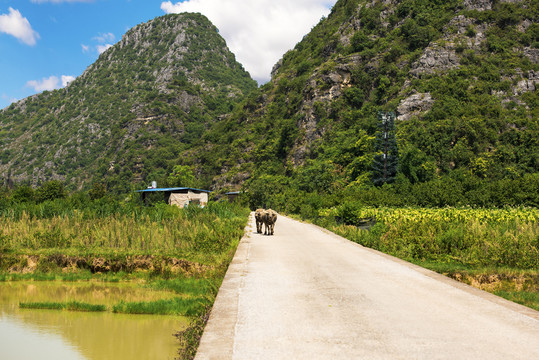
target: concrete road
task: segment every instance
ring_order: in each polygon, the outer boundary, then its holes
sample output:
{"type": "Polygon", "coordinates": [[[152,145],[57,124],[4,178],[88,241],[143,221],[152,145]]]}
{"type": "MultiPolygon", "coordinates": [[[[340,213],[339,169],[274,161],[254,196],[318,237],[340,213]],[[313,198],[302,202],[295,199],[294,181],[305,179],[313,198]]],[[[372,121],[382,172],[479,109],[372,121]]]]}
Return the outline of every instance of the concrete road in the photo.
{"type": "Polygon", "coordinates": [[[323,229],[279,216],[275,228],[275,236],[257,235],[252,214],[250,222],[218,295],[198,351],[196,359],[454,359],[539,359],[539,312],[518,305],[402,261],[350,242],[323,229]]]}

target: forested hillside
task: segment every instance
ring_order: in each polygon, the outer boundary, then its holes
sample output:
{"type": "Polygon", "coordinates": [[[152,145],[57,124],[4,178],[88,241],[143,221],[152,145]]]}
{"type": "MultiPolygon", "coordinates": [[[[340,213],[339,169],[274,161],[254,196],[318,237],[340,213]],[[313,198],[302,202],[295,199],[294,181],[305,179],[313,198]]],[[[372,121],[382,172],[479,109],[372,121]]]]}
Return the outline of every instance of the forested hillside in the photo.
{"type": "MultiPolygon", "coordinates": [[[[242,104],[221,127],[238,134],[233,137],[244,142],[244,152],[231,159],[231,169],[221,180],[225,183],[240,185],[245,178],[253,196],[253,204],[273,203],[275,207],[294,207],[312,197],[313,207],[318,207],[321,201],[338,202],[348,198],[376,204],[454,205],[470,203],[480,205],[539,204],[539,116],[537,86],[539,82],[539,3],[535,0],[511,1],[428,1],[424,0],[386,1],[341,0],[337,2],[329,16],[323,20],[275,66],[272,80],[242,104]],[[398,149],[397,173],[391,186],[374,187],[374,158],[380,155],[378,111],[396,112],[394,134],[398,149]]],[[[222,142],[223,153],[229,152],[226,142],[222,142]]]]}
{"type": "Polygon", "coordinates": [[[0,112],[0,176],[4,183],[28,183],[34,186],[49,180],[60,180],[72,189],[87,188],[96,180],[105,181],[110,190],[122,192],[161,176],[167,175],[177,163],[181,153],[198,142],[201,135],[222,116],[230,112],[234,105],[247,93],[256,88],[256,83],[236,60],[216,28],[200,13],[163,16],[129,30],[118,43],[104,53],[79,77],[64,89],[42,93],[17,102],[0,112]]]}
{"type": "Polygon", "coordinates": [[[136,27],[66,89],[46,93],[23,100],[0,113],[0,176],[17,182],[28,181],[35,185],[45,180],[56,179],[87,187],[94,179],[105,180],[109,191],[126,191],[133,185],[167,178],[175,165],[190,166],[194,171],[196,186],[218,190],[248,190],[252,206],[268,205],[296,212],[313,212],[349,200],[372,204],[439,206],[472,204],[484,206],[539,205],[539,111],[538,106],[539,64],[539,0],[339,0],[327,18],[323,18],[273,69],[271,81],[259,88],[236,61],[213,26],[201,15],[184,14],[166,16],[136,27]],[[394,120],[389,128],[380,112],[394,120]],[[388,176],[380,177],[382,167],[388,176]]]}

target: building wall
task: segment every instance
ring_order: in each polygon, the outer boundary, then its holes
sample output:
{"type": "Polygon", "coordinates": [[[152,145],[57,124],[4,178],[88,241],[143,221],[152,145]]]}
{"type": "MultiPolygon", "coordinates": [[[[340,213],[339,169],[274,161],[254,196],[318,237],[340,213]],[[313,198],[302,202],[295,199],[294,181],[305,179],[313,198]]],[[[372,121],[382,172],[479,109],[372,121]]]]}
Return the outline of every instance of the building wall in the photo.
{"type": "Polygon", "coordinates": [[[202,206],[206,206],[208,202],[208,194],[204,192],[198,193],[193,192],[188,190],[188,193],[170,193],[169,204],[171,205],[175,205],[182,208],[190,204],[197,203],[202,206]]]}

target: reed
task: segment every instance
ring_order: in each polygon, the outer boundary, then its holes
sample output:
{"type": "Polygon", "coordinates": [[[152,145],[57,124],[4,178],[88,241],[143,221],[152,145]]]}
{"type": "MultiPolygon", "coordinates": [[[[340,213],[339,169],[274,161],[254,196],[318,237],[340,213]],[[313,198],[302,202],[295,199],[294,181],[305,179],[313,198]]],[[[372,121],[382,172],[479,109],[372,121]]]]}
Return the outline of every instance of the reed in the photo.
{"type": "Polygon", "coordinates": [[[20,302],[19,307],[23,309],[37,309],[60,310],[76,311],[95,312],[103,312],[107,310],[106,305],[92,304],[74,301],[70,301],[68,302],[20,302]]]}

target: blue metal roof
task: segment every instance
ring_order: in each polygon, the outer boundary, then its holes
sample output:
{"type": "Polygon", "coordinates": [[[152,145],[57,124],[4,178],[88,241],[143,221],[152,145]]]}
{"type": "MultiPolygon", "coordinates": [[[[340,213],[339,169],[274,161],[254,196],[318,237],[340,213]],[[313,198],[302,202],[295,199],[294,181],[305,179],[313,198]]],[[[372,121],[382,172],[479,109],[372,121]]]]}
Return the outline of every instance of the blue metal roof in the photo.
{"type": "Polygon", "coordinates": [[[168,192],[186,190],[192,190],[196,191],[209,193],[213,191],[186,187],[175,187],[171,188],[150,188],[142,190],[138,190],[134,192],[168,192]]]}

